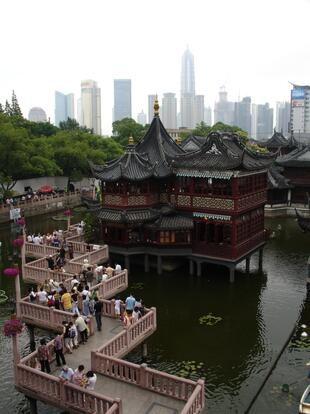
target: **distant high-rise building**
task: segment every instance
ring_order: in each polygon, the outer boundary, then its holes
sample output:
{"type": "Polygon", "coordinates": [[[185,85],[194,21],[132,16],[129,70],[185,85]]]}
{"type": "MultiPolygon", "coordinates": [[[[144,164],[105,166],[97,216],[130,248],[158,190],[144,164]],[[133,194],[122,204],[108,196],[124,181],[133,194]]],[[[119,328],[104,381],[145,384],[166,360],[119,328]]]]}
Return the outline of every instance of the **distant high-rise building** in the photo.
{"type": "Polygon", "coordinates": [[[144,113],[143,108],[140,113],[137,116],[137,122],[142,125],[144,126],[146,124],[147,120],[146,113],[144,113]]]}
{"type": "Polygon", "coordinates": [[[81,99],[82,98],[78,98],[77,101],[77,121],[81,126],[82,116],[81,100],[81,99]]]}
{"type": "Polygon", "coordinates": [[[196,127],[196,125],[204,121],[204,95],[195,95],[194,106],[194,127],[196,127]]]}
{"type": "Polygon", "coordinates": [[[114,82],[114,121],[120,120],[124,118],[131,118],[132,116],[131,90],[131,79],[115,79],[114,82]]]}
{"type": "Polygon", "coordinates": [[[288,136],[288,135],[290,131],[289,127],[290,123],[290,103],[288,102],[277,102],[276,105],[276,130],[278,131],[282,131],[283,136],[288,136]]]}
{"type": "Polygon", "coordinates": [[[214,112],[214,123],[221,122],[229,125],[233,125],[234,121],[234,115],[235,103],[233,102],[228,101],[227,96],[228,95],[224,86],[223,85],[220,89],[219,94],[219,101],[215,103],[214,112]]]}
{"type": "Polygon", "coordinates": [[[81,82],[81,125],[91,129],[93,129],[94,133],[101,135],[101,90],[98,86],[96,81],[91,80],[85,80],[81,82]]]}
{"type": "Polygon", "coordinates": [[[252,104],[252,131],[251,135],[258,140],[263,141],[268,139],[272,135],[273,129],[273,108],[270,108],[269,103],[263,104],[265,105],[259,104],[252,104]]]}
{"type": "Polygon", "coordinates": [[[162,100],[161,117],[164,125],[166,129],[173,129],[177,128],[177,100],[175,96],[175,93],[164,93],[163,99],[162,100]]]}
{"type": "Polygon", "coordinates": [[[204,121],[207,125],[211,126],[212,124],[212,110],[210,106],[204,108],[204,121]]]}
{"type": "Polygon", "coordinates": [[[150,124],[152,121],[154,117],[154,104],[156,97],[156,95],[148,95],[148,123],[150,124]]]}
{"type": "Polygon", "coordinates": [[[195,109],[195,80],[194,59],[193,55],[188,48],[187,48],[182,57],[181,78],[180,108],[181,118],[181,127],[193,128],[195,125],[195,115],[194,117],[195,109]]]}
{"type": "Polygon", "coordinates": [[[58,91],[55,91],[55,125],[58,126],[60,122],[65,121],[69,118],[73,119],[74,117],[74,94],[71,93],[66,95],[58,91]]]}
{"type": "Polygon", "coordinates": [[[251,97],[245,97],[240,101],[235,103],[234,120],[234,124],[239,127],[243,130],[247,132],[250,137],[251,131],[251,97]]]}
{"type": "Polygon", "coordinates": [[[291,91],[291,101],[290,122],[290,126],[291,132],[297,140],[304,142],[308,144],[310,143],[310,85],[299,86],[301,85],[293,85],[293,89],[291,91]]]}
{"type": "Polygon", "coordinates": [[[28,116],[28,120],[34,122],[47,122],[47,118],[46,113],[42,108],[38,107],[34,107],[30,109],[28,116]]]}

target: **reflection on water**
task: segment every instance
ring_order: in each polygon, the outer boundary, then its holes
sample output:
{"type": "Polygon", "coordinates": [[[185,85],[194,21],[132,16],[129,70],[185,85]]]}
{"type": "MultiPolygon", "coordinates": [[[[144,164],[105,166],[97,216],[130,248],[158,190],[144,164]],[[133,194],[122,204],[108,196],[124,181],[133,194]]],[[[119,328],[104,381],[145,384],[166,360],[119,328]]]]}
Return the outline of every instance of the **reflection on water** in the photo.
{"type": "MultiPolygon", "coordinates": [[[[264,271],[263,275],[256,273],[258,257],[253,257],[251,264],[251,275],[245,275],[243,264],[239,266],[234,285],[229,283],[226,271],[215,267],[205,267],[203,277],[189,276],[187,267],[183,267],[172,273],[167,273],[159,276],[154,272],[145,275],[141,268],[133,268],[130,275],[130,284],[136,297],[142,296],[146,304],[156,306],[158,314],[158,330],[148,341],[148,354],[146,361],[150,366],[173,373],[196,379],[202,376],[206,379],[206,412],[211,413],[242,413],[247,407],[299,317],[305,296],[306,263],[308,254],[307,247],[309,236],[301,233],[293,219],[272,219],[265,224],[276,232],[276,237],[269,242],[264,252],[264,271]],[[222,319],[217,325],[209,326],[199,324],[199,318],[211,312],[222,319]],[[282,225],[282,231],[277,230],[278,223],[282,225]]],[[[7,376],[4,382],[1,377],[0,390],[6,392],[6,403],[0,402],[0,412],[8,402],[9,395],[12,395],[12,374],[8,365],[4,367],[7,376]]],[[[56,224],[43,218],[40,220],[28,220],[28,228],[43,231],[50,230],[56,224]]],[[[1,363],[9,364],[7,356],[9,342],[1,340],[0,355],[1,363]]],[[[23,413],[23,398],[18,396],[17,402],[10,405],[14,412],[23,413]]],[[[133,361],[142,362],[141,348],[127,357],[133,361]]],[[[2,251],[2,262],[6,260],[10,250],[5,247],[2,251]]],[[[40,412],[45,413],[53,412],[48,408],[42,407],[40,412]]],[[[7,241],[10,233],[8,229],[2,234],[7,241]]],[[[290,376],[290,366],[284,368],[285,375],[290,376]]],[[[23,336],[23,349],[26,349],[27,338],[23,336]]],[[[260,403],[262,408],[265,402],[258,402],[258,413],[260,403]]],[[[11,288],[5,280],[6,290],[11,288]]],[[[0,290],[4,282],[0,280],[0,290]]]]}

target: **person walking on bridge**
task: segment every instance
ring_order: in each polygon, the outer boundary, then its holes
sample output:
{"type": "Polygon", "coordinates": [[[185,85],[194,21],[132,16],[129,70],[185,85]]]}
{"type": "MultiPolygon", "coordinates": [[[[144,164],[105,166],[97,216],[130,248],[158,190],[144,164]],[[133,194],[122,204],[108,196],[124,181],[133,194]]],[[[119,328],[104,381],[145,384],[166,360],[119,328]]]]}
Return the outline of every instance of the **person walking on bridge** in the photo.
{"type": "Polygon", "coordinates": [[[94,299],[95,303],[94,307],[95,315],[97,326],[98,331],[101,331],[102,325],[102,315],[103,303],[100,301],[99,300],[97,296],[94,299]]]}

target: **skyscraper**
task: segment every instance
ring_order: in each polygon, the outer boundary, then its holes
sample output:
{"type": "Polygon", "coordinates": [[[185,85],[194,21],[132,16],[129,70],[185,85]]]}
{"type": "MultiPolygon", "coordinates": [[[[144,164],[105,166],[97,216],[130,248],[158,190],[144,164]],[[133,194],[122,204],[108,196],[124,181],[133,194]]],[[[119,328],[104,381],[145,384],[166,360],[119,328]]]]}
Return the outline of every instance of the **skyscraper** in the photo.
{"type": "Polygon", "coordinates": [[[235,103],[234,120],[234,124],[242,129],[247,132],[250,137],[251,131],[251,97],[245,97],[240,101],[235,103]]]}
{"type": "Polygon", "coordinates": [[[144,113],[143,108],[140,113],[137,116],[137,122],[142,125],[144,126],[145,125],[147,121],[146,117],[146,113],[144,113]]]}
{"type": "Polygon", "coordinates": [[[212,124],[212,110],[210,106],[204,108],[204,121],[207,125],[211,126],[212,124]]]}
{"type": "Polygon", "coordinates": [[[253,104],[252,107],[252,134],[251,132],[252,137],[263,141],[268,139],[272,135],[273,129],[273,108],[270,108],[269,103],[263,104],[253,104]]]}
{"type": "Polygon", "coordinates": [[[131,79],[115,79],[114,82],[114,121],[118,121],[124,118],[132,118],[131,90],[131,79]]]}
{"type": "Polygon", "coordinates": [[[58,126],[60,122],[65,121],[69,118],[73,119],[74,117],[74,94],[71,93],[66,95],[58,91],[55,91],[55,125],[58,126]]]}
{"type": "Polygon", "coordinates": [[[161,117],[165,128],[169,129],[173,129],[177,128],[177,100],[175,96],[175,93],[164,93],[163,99],[162,100],[161,117]]]}
{"type": "Polygon", "coordinates": [[[204,121],[204,95],[195,95],[194,108],[194,127],[196,127],[196,125],[204,121]]]}
{"type": "Polygon", "coordinates": [[[227,98],[228,94],[224,86],[223,85],[220,89],[219,94],[219,101],[215,103],[214,112],[214,123],[221,122],[229,125],[233,125],[234,121],[234,110],[235,104],[234,102],[230,102],[227,98]]]}
{"type": "Polygon", "coordinates": [[[195,97],[195,80],[194,61],[194,57],[188,47],[182,56],[181,79],[181,100],[180,98],[181,125],[182,127],[193,128],[195,125],[194,113],[195,97]]]}
{"type": "Polygon", "coordinates": [[[290,103],[288,102],[277,102],[276,107],[276,130],[278,131],[282,131],[282,132],[284,136],[288,136],[288,134],[290,131],[289,124],[290,126],[290,103]]]}
{"type": "Polygon", "coordinates": [[[154,115],[154,104],[156,97],[156,95],[148,95],[148,123],[150,124],[152,122],[154,115]]]}
{"type": "Polygon", "coordinates": [[[301,85],[293,85],[293,89],[291,91],[291,105],[290,124],[291,132],[295,137],[298,141],[302,141],[308,144],[310,143],[310,85],[299,86],[301,85]]]}
{"type": "Polygon", "coordinates": [[[81,125],[94,130],[94,134],[101,134],[101,90],[98,86],[96,81],[90,80],[85,80],[81,82],[81,125]]]}

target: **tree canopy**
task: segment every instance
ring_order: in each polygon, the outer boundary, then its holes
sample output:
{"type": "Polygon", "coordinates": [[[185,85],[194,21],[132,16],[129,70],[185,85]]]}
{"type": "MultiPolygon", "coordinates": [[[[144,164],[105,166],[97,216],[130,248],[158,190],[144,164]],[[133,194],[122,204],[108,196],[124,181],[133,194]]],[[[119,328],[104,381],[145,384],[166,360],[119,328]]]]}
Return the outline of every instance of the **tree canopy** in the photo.
{"type": "Polygon", "coordinates": [[[136,144],[145,134],[149,127],[149,125],[144,126],[138,123],[132,118],[125,118],[118,121],[113,122],[112,127],[113,139],[124,147],[128,144],[128,139],[131,135],[133,138],[136,144]]]}
{"type": "Polygon", "coordinates": [[[92,134],[87,128],[80,127],[78,123],[73,120],[66,121],[63,129],[58,128],[48,122],[44,123],[30,122],[22,116],[16,96],[13,91],[11,104],[7,101],[4,108],[0,106],[0,195],[7,196],[18,179],[34,177],[62,175],[67,176],[69,182],[90,175],[89,161],[100,164],[110,159],[118,157],[123,151],[121,146],[115,140],[92,134]]]}

